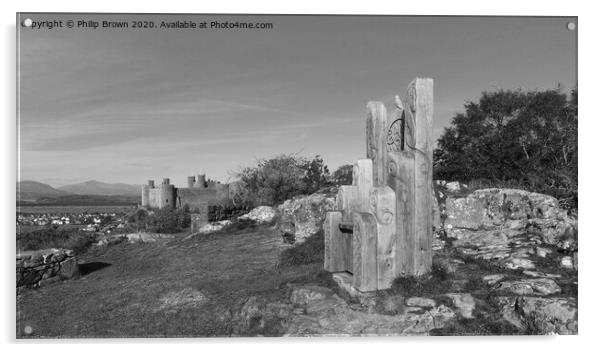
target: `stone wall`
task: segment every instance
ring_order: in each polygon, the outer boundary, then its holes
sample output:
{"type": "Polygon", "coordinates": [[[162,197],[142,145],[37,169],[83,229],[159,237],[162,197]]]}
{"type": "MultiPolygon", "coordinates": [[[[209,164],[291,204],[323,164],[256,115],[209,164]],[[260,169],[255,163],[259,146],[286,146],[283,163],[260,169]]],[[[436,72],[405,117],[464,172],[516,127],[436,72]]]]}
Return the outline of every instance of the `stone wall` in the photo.
{"type": "Polygon", "coordinates": [[[17,289],[38,287],[46,284],[64,279],[69,279],[79,275],[79,270],[76,258],[71,250],[51,248],[53,249],[48,249],[33,251],[24,251],[17,254],[16,261],[16,281],[17,289]]]}

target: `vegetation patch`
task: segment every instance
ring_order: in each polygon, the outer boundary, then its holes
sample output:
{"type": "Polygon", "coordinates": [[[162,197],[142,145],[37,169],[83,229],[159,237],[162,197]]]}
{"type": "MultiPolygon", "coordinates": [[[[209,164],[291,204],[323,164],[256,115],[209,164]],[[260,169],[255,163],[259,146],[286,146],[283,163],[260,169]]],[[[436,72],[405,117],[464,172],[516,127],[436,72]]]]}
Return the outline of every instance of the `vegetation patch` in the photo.
{"type": "Polygon", "coordinates": [[[324,259],[324,234],[322,229],[320,228],[318,232],[308,237],[304,243],[284,250],[280,255],[279,264],[281,266],[293,266],[316,263],[323,263],[324,259]]]}
{"type": "Polygon", "coordinates": [[[76,255],[83,253],[89,249],[95,241],[95,235],[81,231],[75,228],[65,228],[57,226],[50,227],[17,235],[17,248],[22,251],[35,250],[51,248],[60,248],[73,250],[76,255]]]}

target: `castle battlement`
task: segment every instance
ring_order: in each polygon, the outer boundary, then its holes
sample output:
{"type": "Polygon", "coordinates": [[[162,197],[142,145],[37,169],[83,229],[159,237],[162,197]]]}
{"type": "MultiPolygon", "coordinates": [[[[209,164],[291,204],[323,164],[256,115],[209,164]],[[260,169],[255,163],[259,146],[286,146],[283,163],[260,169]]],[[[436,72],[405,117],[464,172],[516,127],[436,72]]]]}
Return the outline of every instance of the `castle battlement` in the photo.
{"type": "Polygon", "coordinates": [[[187,176],[187,188],[178,188],[171,184],[169,178],[164,178],[160,185],[155,186],[154,180],[149,180],[147,184],[141,186],[142,201],[142,207],[151,208],[162,208],[167,207],[180,208],[187,204],[191,209],[214,205],[220,205],[225,206],[231,203],[229,192],[229,185],[225,184],[209,179],[203,174],[195,176],[187,176]]]}

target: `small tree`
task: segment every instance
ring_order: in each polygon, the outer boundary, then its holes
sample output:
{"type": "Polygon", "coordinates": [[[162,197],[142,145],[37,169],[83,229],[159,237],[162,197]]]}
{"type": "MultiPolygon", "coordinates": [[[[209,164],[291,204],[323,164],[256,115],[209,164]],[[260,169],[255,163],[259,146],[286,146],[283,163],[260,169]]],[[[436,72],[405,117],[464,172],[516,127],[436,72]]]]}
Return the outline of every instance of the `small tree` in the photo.
{"type": "Polygon", "coordinates": [[[340,167],[333,173],[333,180],[334,184],[338,186],[345,185],[351,185],[353,180],[353,165],[348,164],[340,167]]]}

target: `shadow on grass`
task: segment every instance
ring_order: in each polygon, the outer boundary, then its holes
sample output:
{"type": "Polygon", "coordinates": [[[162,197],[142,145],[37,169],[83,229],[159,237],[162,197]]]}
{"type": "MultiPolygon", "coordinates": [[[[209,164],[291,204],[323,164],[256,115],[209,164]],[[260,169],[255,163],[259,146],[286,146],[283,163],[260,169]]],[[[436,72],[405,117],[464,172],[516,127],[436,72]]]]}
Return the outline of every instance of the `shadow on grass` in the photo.
{"type": "Polygon", "coordinates": [[[80,273],[83,276],[91,273],[95,271],[100,270],[111,265],[110,263],[100,262],[90,262],[88,263],[83,263],[78,265],[80,273]]]}

